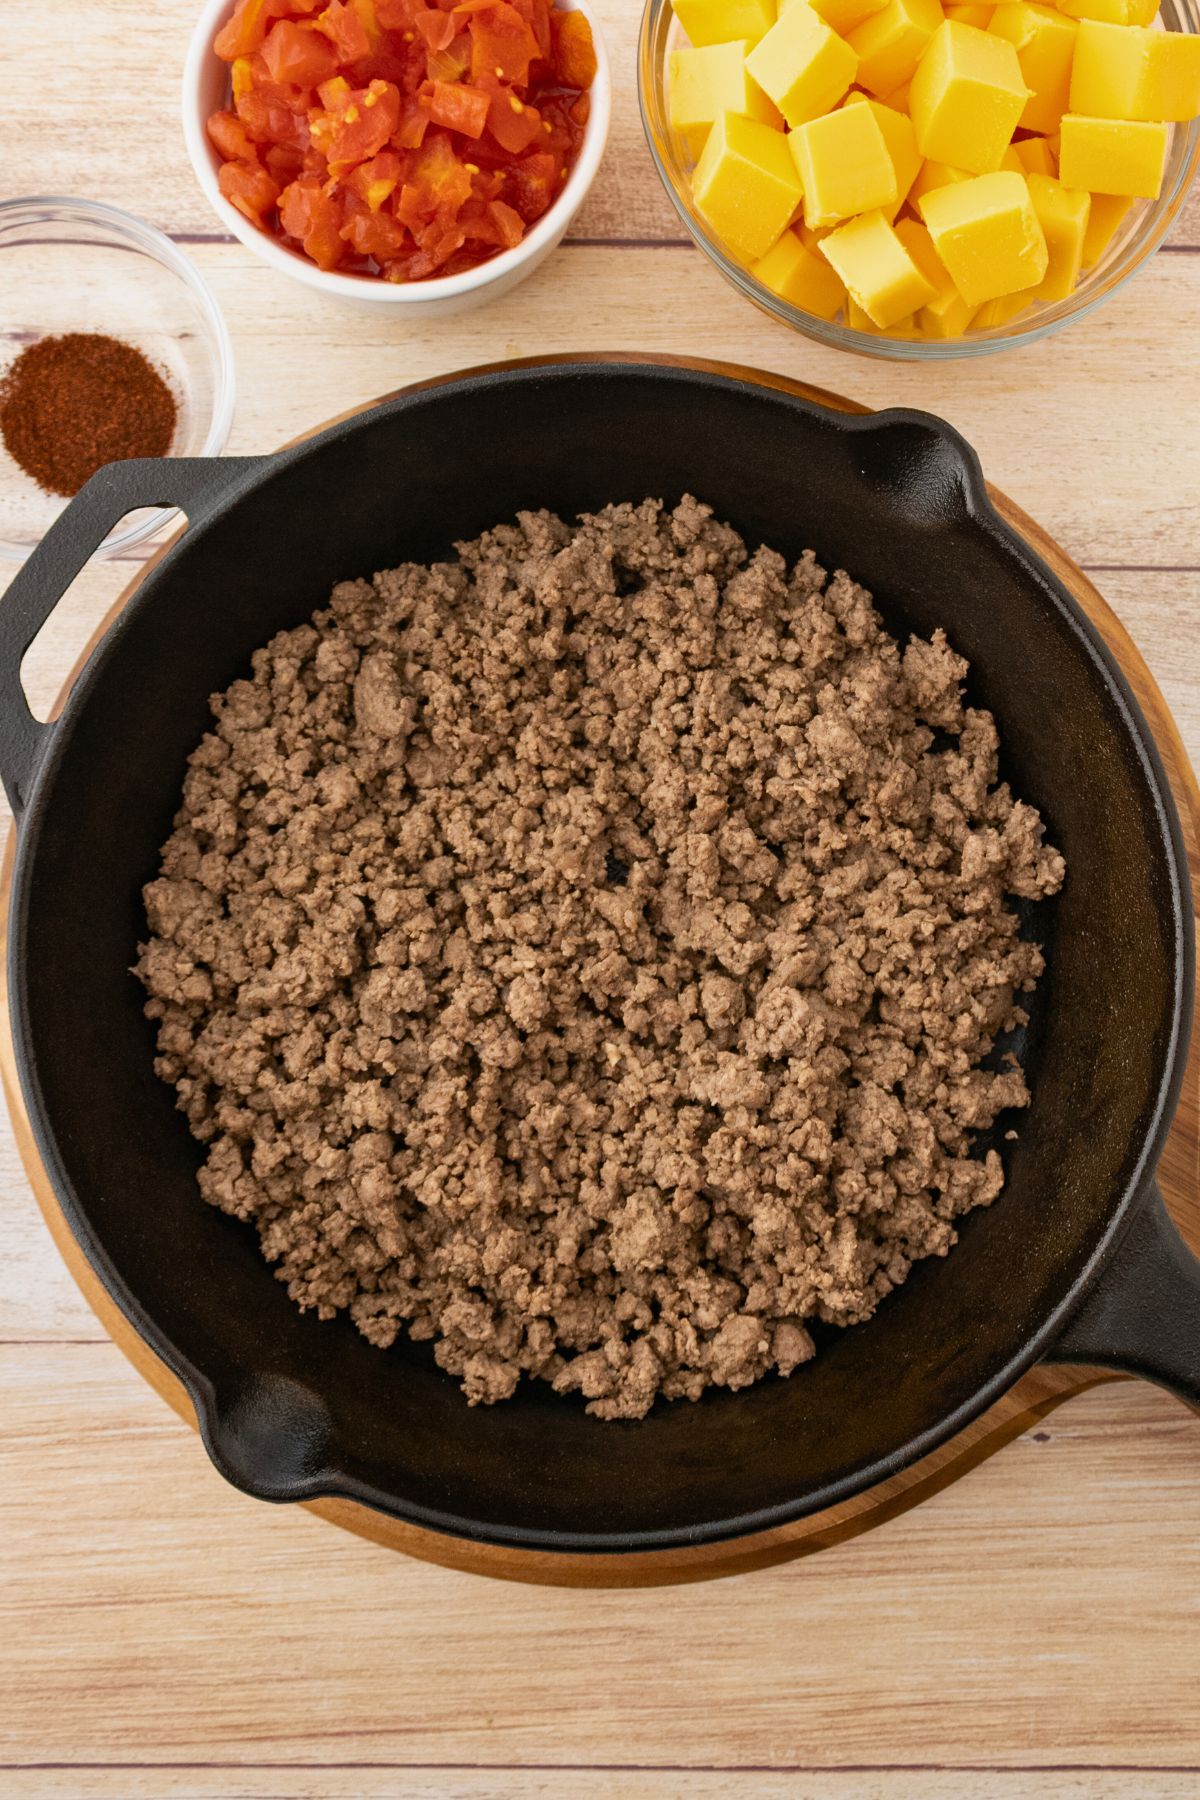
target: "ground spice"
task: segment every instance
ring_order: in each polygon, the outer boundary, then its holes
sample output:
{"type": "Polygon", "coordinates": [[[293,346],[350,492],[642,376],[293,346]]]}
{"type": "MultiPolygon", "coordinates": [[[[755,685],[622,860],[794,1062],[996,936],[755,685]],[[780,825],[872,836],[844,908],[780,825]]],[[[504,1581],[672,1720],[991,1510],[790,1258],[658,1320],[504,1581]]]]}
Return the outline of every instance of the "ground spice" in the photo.
{"type": "Polygon", "coordinates": [[[170,449],[177,422],[177,404],[165,380],[138,349],[100,333],[72,333],[44,338],[27,348],[17,359],[0,386],[0,434],[10,455],[45,491],[72,497],[103,464],[135,457],[165,455],[170,449]]]}

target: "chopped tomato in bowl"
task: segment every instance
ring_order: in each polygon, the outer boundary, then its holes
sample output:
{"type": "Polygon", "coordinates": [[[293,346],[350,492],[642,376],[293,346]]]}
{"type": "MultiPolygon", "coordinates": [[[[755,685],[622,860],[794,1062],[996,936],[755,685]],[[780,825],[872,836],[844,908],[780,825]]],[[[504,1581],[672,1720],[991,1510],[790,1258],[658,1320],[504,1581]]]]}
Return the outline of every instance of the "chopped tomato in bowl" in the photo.
{"type": "Polygon", "coordinates": [[[184,121],[194,165],[212,200],[238,238],[310,284],[364,298],[468,301],[522,278],[560,239],[598,166],[608,126],[608,69],[586,0],[301,0],[212,0],[198,24],[185,76],[184,121]]]}

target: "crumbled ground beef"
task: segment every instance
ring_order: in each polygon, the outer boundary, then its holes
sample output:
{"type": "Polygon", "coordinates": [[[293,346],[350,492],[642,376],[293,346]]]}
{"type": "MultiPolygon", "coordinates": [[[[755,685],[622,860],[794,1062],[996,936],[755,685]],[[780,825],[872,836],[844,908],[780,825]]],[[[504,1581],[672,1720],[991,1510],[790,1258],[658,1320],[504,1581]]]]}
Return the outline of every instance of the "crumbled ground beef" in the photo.
{"type": "Polygon", "coordinates": [[[601,1418],[639,1418],[654,1402],[790,1371],[814,1354],[808,1323],[865,1321],[917,1259],[949,1250],[957,1217],[996,1198],[1004,1181],[998,1154],[972,1155],[973,1135],[1029,1098],[1021,1070],[980,1066],[1044,966],[1005,898],[1052,894],[1065,872],[1035,812],[998,783],[994,719],[961,703],[966,665],[940,633],[900,649],[852,579],[745,544],[691,498],[675,509],[620,504],[570,527],[540,512],[460,546],[456,563],[400,568],[336,587],[328,608],[255,654],[252,674],[212,700],[216,724],[192,756],[175,828],[145,897],[150,934],[136,965],[158,1028],[158,1069],[208,1153],[199,1180],[205,1198],[253,1226],[293,1299],[327,1318],[344,1308],[374,1345],[428,1338],[473,1403],[507,1398],[524,1371],[581,1394],[601,1418]]]}

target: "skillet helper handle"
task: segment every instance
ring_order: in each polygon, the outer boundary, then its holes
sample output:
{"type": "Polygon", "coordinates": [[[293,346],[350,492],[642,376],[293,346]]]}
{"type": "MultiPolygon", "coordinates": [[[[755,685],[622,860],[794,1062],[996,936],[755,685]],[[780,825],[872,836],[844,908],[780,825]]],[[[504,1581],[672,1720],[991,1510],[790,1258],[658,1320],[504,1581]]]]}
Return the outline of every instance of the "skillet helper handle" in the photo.
{"type": "Polygon", "coordinates": [[[191,524],[198,523],[249,472],[262,466],[257,458],[137,458],[104,466],[85,484],[37,546],[0,599],[0,777],[15,815],[19,818],[28,801],[36,771],[52,728],[37,721],[30,711],[21,683],[21,666],[25,654],[67,590],[114,525],[129,511],[145,507],[181,507],[191,524]]]}
{"type": "Polygon", "coordinates": [[[1157,1185],[1152,1185],[1121,1245],[1047,1354],[1047,1361],[1096,1365],[1119,1370],[1156,1382],[1200,1410],[1200,1261],[1191,1252],[1168,1214],[1157,1185]]]}

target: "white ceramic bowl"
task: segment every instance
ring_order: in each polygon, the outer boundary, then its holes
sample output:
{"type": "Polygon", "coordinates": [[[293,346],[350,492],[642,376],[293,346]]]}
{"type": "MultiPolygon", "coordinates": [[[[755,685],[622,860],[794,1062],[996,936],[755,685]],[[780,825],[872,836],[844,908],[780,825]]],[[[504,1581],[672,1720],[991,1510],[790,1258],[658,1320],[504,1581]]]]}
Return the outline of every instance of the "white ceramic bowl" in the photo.
{"type": "Polygon", "coordinates": [[[611,74],[602,33],[589,0],[556,0],[566,10],[581,10],[591,22],[598,67],[590,93],[591,109],[580,152],[561,195],[518,245],[463,273],[409,283],[390,282],[374,276],[337,271],[326,272],[279,239],[253,226],[220,192],[217,181],[220,160],[207,137],[205,120],[228,101],[228,66],[213,53],[212,41],[233,9],[233,0],[205,0],[189,48],[183,77],[182,116],[187,147],[200,184],[225,228],[268,265],[332,298],[357,304],[405,309],[410,316],[460,312],[510,290],[532,272],[560,242],[596,175],[608,136],[611,108],[611,74]]]}

